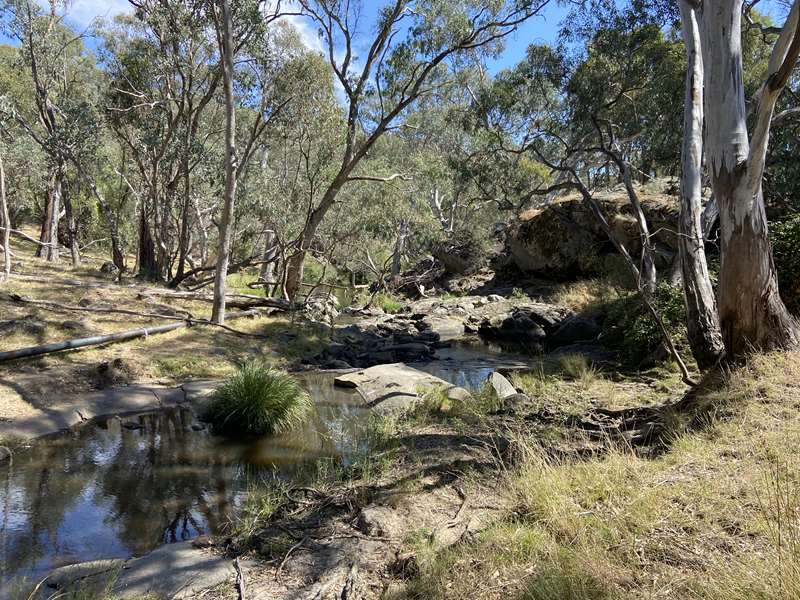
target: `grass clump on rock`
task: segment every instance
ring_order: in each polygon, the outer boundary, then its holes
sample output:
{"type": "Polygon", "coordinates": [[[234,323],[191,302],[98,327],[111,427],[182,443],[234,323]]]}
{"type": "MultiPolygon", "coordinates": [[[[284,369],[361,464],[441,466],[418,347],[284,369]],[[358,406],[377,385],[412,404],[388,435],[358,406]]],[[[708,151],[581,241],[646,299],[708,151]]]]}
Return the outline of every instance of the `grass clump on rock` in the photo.
{"type": "Polygon", "coordinates": [[[217,432],[228,434],[242,434],[261,435],[285,432],[303,424],[312,407],[312,399],[294,377],[282,371],[267,367],[256,361],[251,361],[241,365],[233,375],[229,377],[217,391],[209,409],[208,418],[217,432]]]}

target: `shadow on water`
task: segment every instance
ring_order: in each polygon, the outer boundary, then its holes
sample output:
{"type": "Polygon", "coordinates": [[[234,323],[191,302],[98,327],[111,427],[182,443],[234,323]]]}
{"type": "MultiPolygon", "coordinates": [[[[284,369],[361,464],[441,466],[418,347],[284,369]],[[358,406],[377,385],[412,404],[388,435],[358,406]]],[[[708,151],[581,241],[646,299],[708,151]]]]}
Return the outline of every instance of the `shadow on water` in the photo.
{"type": "Polygon", "coordinates": [[[228,439],[211,434],[190,410],[178,408],[130,417],[104,419],[74,431],[44,440],[14,454],[13,462],[0,465],[0,584],[16,577],[35,578],[58,566],[101,558],[127,557],[147,553],[160,544],[186,540],[199,535],[221,533],[243,501],[248,485],[258,477],[276,475],[286,477],[309,462],[324,457],[346,461],[358,448],[363,412],[352,393],[334,387],[330,375],[310,374],[302,378],[317,404],[308,426],[298,433],[247,440],[228,439]]]}

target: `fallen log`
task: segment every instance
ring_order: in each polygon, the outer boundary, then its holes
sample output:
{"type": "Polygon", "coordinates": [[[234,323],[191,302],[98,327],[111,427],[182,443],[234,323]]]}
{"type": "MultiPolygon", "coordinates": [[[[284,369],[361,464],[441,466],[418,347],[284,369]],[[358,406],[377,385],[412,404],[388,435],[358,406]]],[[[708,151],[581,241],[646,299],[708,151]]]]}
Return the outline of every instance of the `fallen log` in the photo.
{"type": "MultiPolygon", "coordinates": [[[[185,319],[178,322],[165,325],[135,329],[109,334],[76,339],[7,351],[0,353],[0,363],[20,358],[27,358],[68,350],[139,338],[169,332],[196,324],[203,325],[215,325],[209,321],[185,319]]],[[[249,316],[256,316],[260,313],[256,310],[228,314],[227,319],[232,320],[249,316]]]]}
{"type": "MultiPolygon", "coordinates": [[[[261,307],[272,308],[284,311],[289,311],[302,308],[302,306],[294,304],[286,300],[248,294],[234,294],[226,294],[226,305],[231,308],[249,309],[250,308],[261,307]],[[238,299],[244,300],[239,303],[238,299]]],[[[151,289],[140,290],[140,294],[164,297],[169,298],[191,300],[203,302],[213,303],[213,297],[195,292],[185,292],[151,289]]]]}

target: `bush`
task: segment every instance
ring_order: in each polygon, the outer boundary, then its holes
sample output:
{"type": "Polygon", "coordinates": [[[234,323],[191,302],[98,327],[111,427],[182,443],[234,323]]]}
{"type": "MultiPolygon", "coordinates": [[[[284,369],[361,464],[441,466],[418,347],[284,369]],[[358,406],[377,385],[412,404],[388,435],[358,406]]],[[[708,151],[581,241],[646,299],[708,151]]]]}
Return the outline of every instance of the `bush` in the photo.
{"type": "Polygon", "coordinates": [[[778,276],[780,293],[789,310],[795,314],[800,313],[800,216],[789,220],[771,225],[771,239],[775,263],[778,276]]]}
{"type": "MultiPolygon", "coordinates": [[[[631,361],[640,361],[649,355],[662,343],[663,339],[659,328],[637,293],[632,293],[626,297],[622,297],[613,304],[604,323],[603,336],[609,344],[620,348],[625,358],[631,361]]],[[[682,288],[678,286],[672,286],[665,282],[659,282],[654,298],[654,303],[679,350],[687,345],[685,307],[682,288]]]]}
{"type": "Polygon", "coordinates": [[[208,417],[215,430],[228,434],[245,434],[262,435],[284,432],[303,424],[312,407],[312,401],[309,395],[291,375],[275,369],[267,368],[254,360],[240,366],[235,374],[228,378],[218,390],[210,407],[208,417]]]}

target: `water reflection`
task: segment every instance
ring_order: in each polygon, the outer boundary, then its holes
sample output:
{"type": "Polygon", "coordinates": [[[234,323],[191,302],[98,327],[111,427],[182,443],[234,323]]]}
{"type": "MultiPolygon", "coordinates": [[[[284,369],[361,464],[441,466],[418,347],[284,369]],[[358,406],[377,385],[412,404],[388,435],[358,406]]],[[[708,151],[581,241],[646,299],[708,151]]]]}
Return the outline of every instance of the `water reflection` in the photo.
{"type": "Polygon", "coordinates": [[[188,409],[176,409],[133,417],[113,418],[38,443],[14,456],[13,463],[0,465],[0,583],[15,577],[35,577],[61,565],[100,558],[123,557],[144,554],[160,544],[186,540],[201,534],[221,532],[243,500],[249,481],[267,474],[289,475],[308,461],[328,456],[345,460],[358,446],[361,411],[352,393],[334,388],[330,376],[310,375],[304,380],[318,407],[307,427],[291,434],[247,441],[226,439],[210,434],[188,409]]]}
{"type": "Polygon", "coordinates": [[[488,344],[476,338],[465,338],[450,342],[449,347],[436,350],[437,360],[425,363],[413,364],[414,367],[440,378],[454,385],[477,391],[482,388],[490,374],[499,369],[523,369],[530,368],[531,358],[525,355],[523,346],[488,344]]]}

